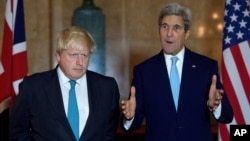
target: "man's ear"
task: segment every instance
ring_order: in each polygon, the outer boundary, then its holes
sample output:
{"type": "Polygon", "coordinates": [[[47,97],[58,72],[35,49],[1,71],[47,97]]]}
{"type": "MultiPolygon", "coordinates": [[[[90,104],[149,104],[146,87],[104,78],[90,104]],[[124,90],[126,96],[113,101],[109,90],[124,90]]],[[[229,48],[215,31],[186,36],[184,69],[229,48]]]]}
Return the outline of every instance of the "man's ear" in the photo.
{"type": "Polygon", "coordinates": [[[55,54],[56,58],[59,63],[60,60],[60,54],[56,53],[55,54]]]}
{"type": "Polygon", "coordinates": [[[190,35],[190,30],[187,30],[185,34],[185,40],[187,40],[190,35]]]}

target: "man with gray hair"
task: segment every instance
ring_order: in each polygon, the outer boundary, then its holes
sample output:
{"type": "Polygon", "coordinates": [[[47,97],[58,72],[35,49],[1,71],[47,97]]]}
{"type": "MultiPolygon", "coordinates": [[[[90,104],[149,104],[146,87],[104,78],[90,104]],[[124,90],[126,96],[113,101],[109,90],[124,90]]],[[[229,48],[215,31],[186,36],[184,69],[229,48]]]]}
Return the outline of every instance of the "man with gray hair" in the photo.
{"type": "Polygon", "coordinates": [[[175,3],[170,3],[161,9],[158,22],[159,26],[159,33],[162,49],[159,53],[134,67],[133,78],[131,86],[131,91],[129,99],[121,101],[121,107],[123,115],[122,122],[122,126],[125,131],[133,131],[140,126],[145,117],[146,125],[145,141],[213,141],[211,130],[210,119],[210,112],[217,121],[223,123],[230,123],[233,118],[233,111],[226,94],[220,81],[218,70],[218,65],[216,61],[202,55],[196,53],[187,48],[184,43],[188,38],[190,34],[191,20],[191,14],[190,10],[175,3]]]}

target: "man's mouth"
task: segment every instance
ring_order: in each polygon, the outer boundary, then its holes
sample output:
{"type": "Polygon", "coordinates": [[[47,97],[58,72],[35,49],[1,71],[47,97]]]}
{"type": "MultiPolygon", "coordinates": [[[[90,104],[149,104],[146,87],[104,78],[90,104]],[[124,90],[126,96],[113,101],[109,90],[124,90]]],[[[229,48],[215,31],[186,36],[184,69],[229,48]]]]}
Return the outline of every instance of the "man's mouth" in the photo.
{"type": "Polygon", "coordinates": [[[174,42],[167,40],[166,43],[171,44],[174,42]]]}

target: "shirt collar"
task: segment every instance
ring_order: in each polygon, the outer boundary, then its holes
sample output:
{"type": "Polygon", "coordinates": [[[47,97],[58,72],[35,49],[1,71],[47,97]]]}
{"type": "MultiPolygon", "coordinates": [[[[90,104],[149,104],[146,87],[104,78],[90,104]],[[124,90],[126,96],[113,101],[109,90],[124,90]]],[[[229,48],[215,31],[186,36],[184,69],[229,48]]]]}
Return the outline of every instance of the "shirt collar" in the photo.
{"type": "MultiPolygon", "coordinates": [[[[184,57],[185,47],[183,47],[178,54],[174,55],[179,58],[177,59],[182,62],[183,62],[184,57]]],[[[173,57],[173,55],[169,55],[164,53],[165,60],[171,60],[171,57],[173,57]]]]}
{"type": "MultiPolygon", "coordinates": [[[[64,83],[62,84],[67,84],[68,83],[70,79],[64,74],[60,67],[58,67],[57,70],[58,75],[60,82],[64,83]]],[[[81,84],[81,80],[82,82],[85,78],[86,80],[86,72],[82,77],[76,80],[77,84],[81,84]]]]}

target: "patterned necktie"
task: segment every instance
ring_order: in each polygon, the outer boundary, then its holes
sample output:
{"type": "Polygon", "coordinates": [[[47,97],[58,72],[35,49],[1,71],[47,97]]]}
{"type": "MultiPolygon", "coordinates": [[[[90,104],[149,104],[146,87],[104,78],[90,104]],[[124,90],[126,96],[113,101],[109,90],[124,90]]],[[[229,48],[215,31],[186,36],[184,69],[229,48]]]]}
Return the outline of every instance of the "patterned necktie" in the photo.
{"type": "Polygon", "coordinates": [[[172,60],[172,64],[170,74],[170,80],[171,88],[172,92],[175,105],[177,111],[178,106],[178,102],[179,94],[180,85],[178,71],[176,65],[176,63],[178,59],[177,57],[172,57],[171,60],[172,60]]]}
{"type": "Polygon", "coordinates": [[[79,136],[79,115],[77,103],[76,98],[76,94],[75,89],[76,81],[72,80],[68,81],[70,82],[71,87],[69,91],[69,95],[68,112],[68,120],[75,136],[76,140],[78,140],[79,136]]]}

